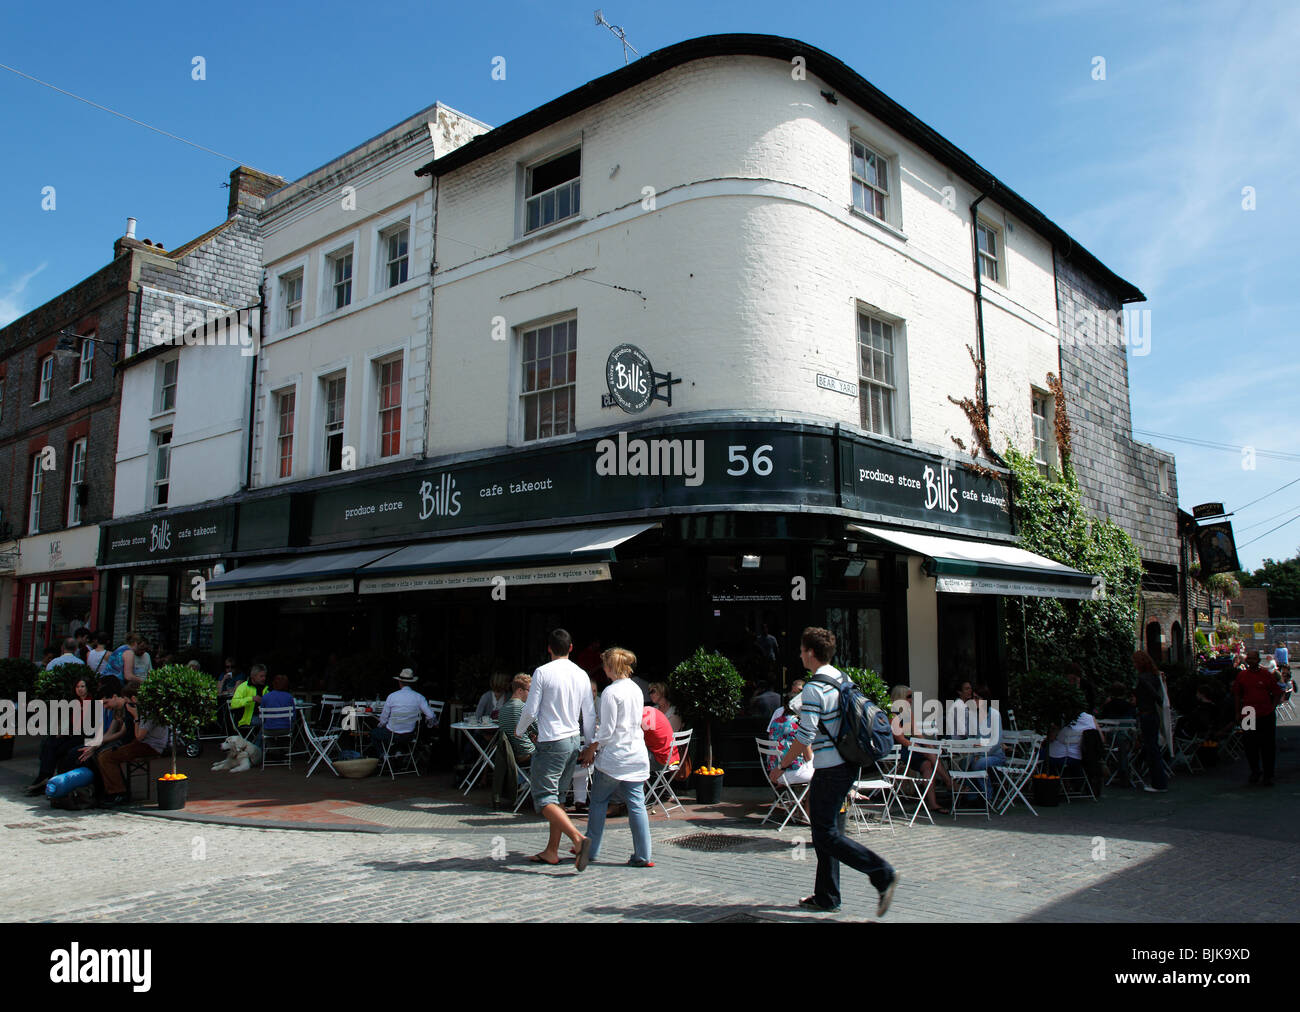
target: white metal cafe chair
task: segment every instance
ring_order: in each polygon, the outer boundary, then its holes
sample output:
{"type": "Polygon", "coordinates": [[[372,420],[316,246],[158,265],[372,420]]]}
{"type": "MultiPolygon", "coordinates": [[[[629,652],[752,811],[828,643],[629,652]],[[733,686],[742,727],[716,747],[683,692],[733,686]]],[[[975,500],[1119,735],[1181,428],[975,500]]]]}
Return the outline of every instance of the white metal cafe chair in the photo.
{"type": "MultiPolygon", "coordinates": [[[[975,814],[981,811],[989,818],[990,814],[989,798],[990,794],[990,782],[987,768],[976,771],[958,769],[955,761],[948,764],[948,772],[954,787],[951,803],[951,815],[955,819],[958,814],[975,814]],[[968,808],[962,812],[960,808],[960,799],[964,796],[978,798],[981,808],[968,808]]],[[[973,741],[968,743],[956,742],[948,742],[945,747],[949,755],[954,759],[961,758],[969,762],[987,755],[988,748],[973,741]]]]}
{"type": "Polygon", "coordinates": [[[261,768],[265,769],[269,765],[283,765],[292,767],[293,721],[296,711],[293,706],[267,708],[261,709],[262,729],[261,754],[261,768]],[[268,728],[268,721],[287,721],[287,727],[276,729],[268,728]],[[283,754],[283,759],[272,761],[267,758],[273,750],[283,754]]]}
{"type": "Polygon", "coordinates": [[[345,704],[341,695],[331,694],[323,694],[320,699],[320,712],[317,721],[325,725],[325,734],[330,733],[338,719],[339,712],[345,704]]]}
{"type": "Polygon", "coordinates": [[[651,811],[655,806],[661,807],[667,818],[671,809],[684,807],[676,795],[671,782],[680,767],[680,762],[687,757],[693,729],[674,732],[673,743],[679,757],[679,762],[666,766],[655,773],[652,779],[646,802],[647,811],[651,811]]]}
{"type": "Polygon", "coordinates": [[[913,738],[903,772],[885,775],[884,779],[893,787],[890,797],[896,803],[901,816],[906,820],[910,829],[922,812],[933,826],[934,821],[925,800],[935,777],[941,753],[940,743],[936,740],[913,738]],[[927,759],[931,760],[929,774],[913,773],[913,769],[919,770],[927,759]],[[909,805],[912,810],[909,818],[908,810],[909,805]]]}
{"type": "Polygon", "coordinates": [[[339,751],[338,740],[341,732],[327,733],[318,734],[311,728],[310,723],[304,720],[303,725],[303,733],[311,754],[314,758],[310,761],[307,775],[308,779],[319,765],[323,762],[335,776],[339,776],[331,760],[331,754],[339,751]]]}
{"type": "MultiPolygon", "coordinates": [[[[793,816],[797,813],[806,825],[811,823],[803,806],[803,801],[810,787],[810,782],[786,784],[783,778],[774,784],[768,776],[768,782],[775,796],[761,824],[764,825],[775,816],[778,807],[786,813],[777,831],[782,831],[793,816]]],[[[783,751],[780,745],[763,738],[754,738],[759,755],[760,769],[766,774],[770,765],[782,761],[783,751]]]]}
{"type": "Polygon", "coordinates": [[[400,734],[392,734],[383,744],[378,772],[388,771],[392,780],[399,774],[413,773],[420,776],[416,754],[423,718],[421,718],[412,731],[400,734]],[[399,759],[400,765],[393,762],[399,759]]]}
{"type": "MultiPolygon", "coordinates": [[[[869,829],[868,811],[879,809],[879,823],[889,827],[892,835],[895,831],[891,812],[893,784],[879,774],[874,778],[862,778],[863,771],[859,768],[859,778],[854,781],[849,795],[850,811],[853,817],[856,829],[869,829]],[[873,800],[873,795],[878,795],[880,800],[873,800]]],[[[896,763],[898,750],[894,754],[896,763]]]]}
{"type": "Polygon", "coordinates": [[[994,807],[998,814],[1005,814],[1017,799],[1023,802],[1032,814],[1037,816],[1037,812],[1030,803],[1024,792],[1024,788],[1029,782],[1038,765],[1039,753],[1043,739],[1038,735],[1031,741],[1029,755],[1024,758],[1011,755],[1004,764],[991,768],[997,788],[994,800],[994,807]]]}

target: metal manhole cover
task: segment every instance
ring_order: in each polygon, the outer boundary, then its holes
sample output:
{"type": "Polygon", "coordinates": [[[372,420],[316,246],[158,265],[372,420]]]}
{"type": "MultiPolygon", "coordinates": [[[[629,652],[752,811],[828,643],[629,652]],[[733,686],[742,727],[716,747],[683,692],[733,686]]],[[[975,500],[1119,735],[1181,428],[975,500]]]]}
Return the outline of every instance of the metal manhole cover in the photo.
{"type": "Polygon", "coordinates": [[[742,835],[715,833],[697,833],[672,838],[664,842],[690,850],[707,851],[739,850],[752,847],[763,841],[742,835]]]}

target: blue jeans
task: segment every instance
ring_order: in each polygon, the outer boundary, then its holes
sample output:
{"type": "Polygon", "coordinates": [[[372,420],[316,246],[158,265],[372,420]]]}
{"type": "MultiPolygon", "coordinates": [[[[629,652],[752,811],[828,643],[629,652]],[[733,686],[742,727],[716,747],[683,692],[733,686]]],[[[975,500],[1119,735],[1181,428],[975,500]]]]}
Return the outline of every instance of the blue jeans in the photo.
{"type": "Polygon", "coordinates": [[[592,770],[590,794],[590,805],[586,835],[591,839],[590,860],[595,860],[599,850],[609,801],[617,793],[627,805],[629,822],[634,848],[632,857],[634,862],[648,862],[651,857],[651,842],[649,822],[643,795],[644,783],[640,781],[619,781],[598,770],[592,770]]]}
{"type": "MultiPolygon", "coordinates": [[[[1000,751],[978,758],[970,765],[970,771],[975,772],[1005,765],[1006,759],[1005,754],[1000,751]]],[[[993,774],[989,773],[986,782],[980,785],[987,799],[990,795],[993,774]]]]}
{"type": "Polygon", "coordinates": [[[1167,788],[1168,782],[1159,748],[1159,713],[1153,712],[1139,714],[1139,726],[1142,738],[1143,752],[1149,769],[1150,785],[1157,789],[1167,788]]]}
{"type": "Polygon", "coordinates": [[[814,899],[819,905],[831,907],[840,905],[839,866],[841,861],[869,877],[872,884],[878,891],[884,890],[893,879],[894,871],[887,861],[844,834],[845,813],[841,811],[855,777],[856,767],[842,765],[815,770],[808,796],[813,845],[818,858],[814,899]]]}

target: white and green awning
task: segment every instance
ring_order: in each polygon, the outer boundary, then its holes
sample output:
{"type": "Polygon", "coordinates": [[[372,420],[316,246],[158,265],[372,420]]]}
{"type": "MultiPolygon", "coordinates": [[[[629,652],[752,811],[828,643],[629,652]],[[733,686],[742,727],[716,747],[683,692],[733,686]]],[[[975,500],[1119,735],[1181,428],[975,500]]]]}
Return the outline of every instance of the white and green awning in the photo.
{"type": "Polygon", "coordinates": [[[936,592],[1046,597],[1095,601],[1105,596],[1105,583],[1101,576],[1088,574],[1015,546],[985,541],[968,540],[850,523],[850,529],[926,559],[925,572],[936,578],[936,592]]]}

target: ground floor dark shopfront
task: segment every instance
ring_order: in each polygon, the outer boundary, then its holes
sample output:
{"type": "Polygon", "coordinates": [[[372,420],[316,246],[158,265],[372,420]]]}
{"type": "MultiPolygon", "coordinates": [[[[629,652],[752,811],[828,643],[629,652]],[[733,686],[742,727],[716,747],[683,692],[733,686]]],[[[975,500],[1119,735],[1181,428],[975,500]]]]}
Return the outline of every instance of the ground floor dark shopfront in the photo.
{"type": "MultiPolygon", "coordinates": [[[[836,663],[873,668],[890,684],[907,683],[934,699],[959,676],[988,682],[995,695],[1003,690],[999,613],[1007,593],[1057,593],[1043,586],[1069,578],[1007,555],[1013,535],[1004,492],[996,481],[906,447],[880,444],[834,427],[755,421],[648,427],[611,438],[298,484],[241,499],[228,538],[216,537],[227,571],[207,581],[214,645],[244,666],[259,659],[303,690],[321,689],[359,698],[388,691],[399,667],[414,667],[428,697],[473,705],[493,672],[530,671],[545,660],[546,633],[559,625],[571,630],[577,658],[593,661],[595,644],[626,646],[638,655],[638,675],[658,682],[698,647],[721,651],[754,686],[769,679],[781,687],[801,673],[797,640],[804,626],[827,626],[840,642],[836,663]],[[699,466],[695,475],[623,466],[660,435],[666,464],[672,445],[696,444],[699,466]],[[769,663],[757,645],[765,627],[778,643],[777,660],[769,663]]],[[[741,719],[723,733],[722,762],[757,777],[752,738],[763,729],[741,719]]],[[[222,529],[202,508],[168,519],[172,530],[222,529]]],[[[107,560],[127,543],[150,542],[139,535],[104,539],[107,560]]]]}

